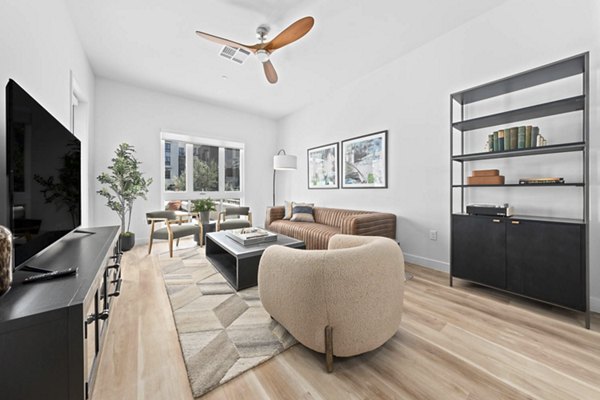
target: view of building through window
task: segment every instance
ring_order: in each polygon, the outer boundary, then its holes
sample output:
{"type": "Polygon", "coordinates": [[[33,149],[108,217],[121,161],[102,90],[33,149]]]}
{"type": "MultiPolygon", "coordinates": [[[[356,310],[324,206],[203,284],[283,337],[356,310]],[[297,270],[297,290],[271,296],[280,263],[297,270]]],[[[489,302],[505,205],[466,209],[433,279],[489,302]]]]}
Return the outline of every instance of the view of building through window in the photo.
{"type": "Polygon", "coordinates": [[[172,141],[164,141],[164,162],[165,174],[164,172],[165,180],[165,190],[172,191],[186,191],[186,159],[185,148],[186,144],[182,142],[172,141]],[[176,159],[176,163],[172,161],[176,159]]]}
{"type": "Polygon", "coordinates": [[[218,210],[228,206],[240,205],[243,200],[243,143],[228,142],[176,134],[162,133],[162,163],[164,170],[164,180],[162,196],[166,206],[168,202],[181,201],[182,208],[189,211],[191,200],[210,197],[217,203],[218,210]]]}
{"type": "Polygon", "coordinates": [[[240,149],[233,149],[225,148],[225,191],[240,191],[240,149]]]}
{"type": "Polygon", "coordinates": [[[194,191],[214,192],[219,190],[219,148],[215,146],[198,145],[194,145],[193,150],[193,154],[194,158],[193,163],[193,187],[194,191]]]}

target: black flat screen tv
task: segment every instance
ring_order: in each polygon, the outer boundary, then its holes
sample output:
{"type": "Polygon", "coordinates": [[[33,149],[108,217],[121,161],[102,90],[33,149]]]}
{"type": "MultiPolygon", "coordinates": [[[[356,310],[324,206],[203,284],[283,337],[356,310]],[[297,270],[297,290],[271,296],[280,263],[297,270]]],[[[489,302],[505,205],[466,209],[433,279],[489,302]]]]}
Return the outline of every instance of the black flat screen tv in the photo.
{"type": "Polygon", "coordinates": [[[14,256],[15,269],[23,265],[33,257],[50,247],[81,224],[81,142],[30,95],[14,81],[10,80],[6,87],[6,120],[7,124],[6,139],[10,230],[13,234],[14,256]]]}

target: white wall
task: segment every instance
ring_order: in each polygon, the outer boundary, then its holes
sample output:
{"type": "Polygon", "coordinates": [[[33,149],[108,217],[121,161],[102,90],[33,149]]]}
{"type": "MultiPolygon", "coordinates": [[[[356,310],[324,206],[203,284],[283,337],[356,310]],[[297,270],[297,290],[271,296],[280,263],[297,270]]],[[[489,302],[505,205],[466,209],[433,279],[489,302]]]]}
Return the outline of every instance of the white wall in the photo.
{"type": "MultiPolygon", "coordinates": [[[[5,136],[6,132],[4,87],[11,77],[66,127],[70,128],[70,71],[76,77],[86,95],[92,98],[94,87],[94,75],[79,41],[69,14],[63,0],[34,1],[10,0],[3,0],[0,13],[0,85],[2,90],[0,97],[0,187],[6,188],[5,136]]],[[[82,197],[82,220],[84,226],[88,224],[89,197],[84,190],[82,197]]],[[[79,137],[82,142],[82,154],[86,154],[93,134],[91,123],[87,134],[79,137]]],[[[6,194],[3,189],[0,198],[0,224],[6,223],[6,194]]],[[[82,174],[85,180],[89,170],[90,159],[82,159],[82,174]]],[[[92,105],[89,110],[93,112],[92,105]]]]}
{"type": "MultiPolygon", "coordinates": [[[[600,4],[593,0],[561,1],[529,0],[508,2],[402,57],[329,96],[281,120],[278,147],[298,156],[298,170],[287,173],[280,181],[278,198],[313,201],[319,205],[388,211],[398,215],[398,237],[408,260],[432,267],[448,270],[449,248],[449,94],[454,92],[590,50],[591,77],[590,126],[592,150],[591,159],[591,268],[592,306],[600,311],[600,250],[594,245],[600,238],[598,171],[599,128],[600,50],[600,4]],[[383,129],[389,129],[389,190],[307,190],[306,149],[383,129]],[[437,241],[429,240],[428,235],[431,228],[439,232],[437,241]]],[[[558,212],[553,205],[558,203],[564,206],[573,194],[550,188],[542,191],[532,198],[546,197],[541,207],[552,213],[558,212]]],[[[559,141],[558,124],[551,124],[547,137],[559,141]]],[[[554,168],[550,171],[541,168],[540,173],[556,173],[570,177],[574,172],[554,168]]],[[[361,55],[357,53],[353,62],[360,62],[361,55]]]]}
{"type": "MultiPolygon", "coordinates": [[[[139,200],[134,206],[131,230],[136,234],[139,244],[147,238],[148,228],[145,222],[145,212],[162,209],[160,181],[161,174],[160,163],[161,152],[160,141],[160,130],[245,143],[245,165],[246,205],[250,206],[255,222],[261,225],[264,220],[266,207],[271,204],[271,192],[272,160],[275,148],[276,123],[266,118],[139,88],[104,79],[98,78],[96,84],[95,140],[94,147],[95,160],[94,169],[95,176],[106,170],[118,144],[124,142],[135,146],[137,157],[142,163],[141,168],[145,175],[154,179],[147,201],[139,200]]],[[[94,225],[119,224],[118,216],[106,207],[104,199],[96,194],[94,212],[94,225]]],[[[95,182],[96,191],[101,187],[95,182]]]]}

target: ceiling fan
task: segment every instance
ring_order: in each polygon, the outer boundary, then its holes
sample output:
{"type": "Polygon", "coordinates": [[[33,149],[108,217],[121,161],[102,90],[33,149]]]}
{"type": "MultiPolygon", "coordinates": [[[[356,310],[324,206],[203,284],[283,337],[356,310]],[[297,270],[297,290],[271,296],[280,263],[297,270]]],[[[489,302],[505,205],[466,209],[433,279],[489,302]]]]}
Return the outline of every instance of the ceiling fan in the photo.
{"type": "Polygon", "coordinates": [[[260,43],[253,45],[247,45],[196,30],[197,35],[210,41],[220,44],[236,48],[243,48],[255,54],[257,58],[263,65],[266,77],[269,83],[273,84],[278,81],[278,76],[270,60],[270,55],[275,51],[299,39],[308,33],[314,25],[314,17],[307,16],[293,23],[285,29],[271,41],[266,42],[266,36],[270,30],[269,25],[260,25],[256,30],[260,43]]]}

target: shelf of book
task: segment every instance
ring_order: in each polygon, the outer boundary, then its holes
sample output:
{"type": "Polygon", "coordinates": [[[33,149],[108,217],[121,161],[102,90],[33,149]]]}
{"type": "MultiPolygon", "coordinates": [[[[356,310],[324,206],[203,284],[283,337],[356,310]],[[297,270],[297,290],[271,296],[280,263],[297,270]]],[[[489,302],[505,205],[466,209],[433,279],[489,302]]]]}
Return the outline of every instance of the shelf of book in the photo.
{"type": "Polygon", "coordinates": [[[585,142],[574,142],[572,143],[550,145],[539,147],[526,148],[513,150],[499,151],[490,152],[472,153],[460,155],[453,155],[451,160],[461,162],[476,161],[480,160],[504,158],[535,155],[582,151],[585,149],[585,142]]]}
{"type": "MultiPolygon", "coordinates": [[[[455,277],[483,284],[493,278],[497,280],[493,286],[515,294],[543,301],[584,312],[586,329],[590,327],[589,287],[589,240],[590,200],[589,111],[590,91],[589,56],[587,52],[455,93],[450,95],[450,233],[450,286],[455,277]],[[526,215],[516,215],[508,218],[498,217],[487,218],[465,214],[470,188],[483,188],[536,187],[574,187],[580,199],[573,206],[581,210],[581,218],[563,218],[526,215]],[[579,153],[564,162],[569,164],[569,171],[580,170],[581,174],[568,183],[514,183],[479,185],[467,184],[468,162],[570,152],[579,153]],[[465,119],[465,105],[567,78],[577,76],[581,79],[581,92],[576,96],[557,99],[552,86],[546,86],[546,102],[516,109],[507,109],[502,112],[465,119]],[[533,139],[539,131],[532,123],[543,125],[535,119],[576,112],[573,116],[581,117],[581,136],[573,142],[544,145],[544,138],[540,141],[533,139]],[[487,131],[488,146],[497,151],[466,152],[476,130],[489,127],[499,127],[497,138],[487,131]],[[536,237],[531,244],[537,255],[533,258],[523,250],[523,238],[536,237]],[[521,127],[501,128],[514,123],[525,125],[525,132],[519,132],[521,127]],[[490,243],[497,243],[488,253],[480,251],[490,243]],[[505,150],[507,129],[509,133],[509,150],[505,150]],[[514,143],[514,128],[517,128],[517,144],[514,143]],[[567,287],[563,285],[567,281],[573,283],[567,287]],[[549,269],[558,273],[548,274],[549,269]],[[469,141],[464,140],[469,134],[469,141]]],[[[535,193],[554,195],[557,191],[550,190],[535,193]]],[[[540,163],[539,175],[544,175],[544,163],[540,163]]],[[[518,208],[518,196],[512,206],[518,208]]],[[[572,128],[579,130],[579,124],[573,124],[572,128]]],[[[550,214],[561,214],[557,209],[550,214]]],[[[502,195],[497,201],[505,200],[502,195]]]]}
{"type": "Polygon", "coordinates": [[[454,122],[452,127],[463,132],[477,129],[533,119],[576,111],[583,110],[585,96],[581,95],[518,109],[511,110],[495,114],[480,117],[462,121],[454,122]]]}

